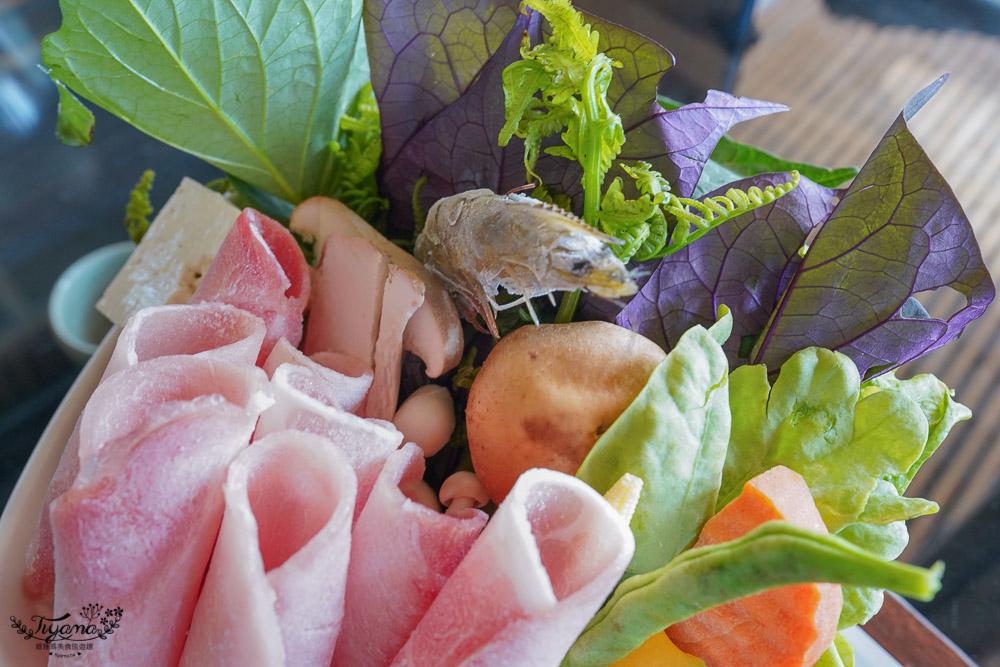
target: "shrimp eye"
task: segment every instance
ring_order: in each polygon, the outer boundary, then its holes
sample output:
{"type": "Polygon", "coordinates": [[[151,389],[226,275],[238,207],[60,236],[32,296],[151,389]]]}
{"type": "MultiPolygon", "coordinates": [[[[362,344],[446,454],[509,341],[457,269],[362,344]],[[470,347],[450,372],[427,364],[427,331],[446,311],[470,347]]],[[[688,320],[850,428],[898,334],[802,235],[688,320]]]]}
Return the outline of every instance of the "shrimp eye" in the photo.
{"type": "Polygon", "coordinates": [[[570,271],[575,276],[581,277],[589,273],[591,269],[591,262],[584,260],[577,260],[572,265],[570,271]]]}

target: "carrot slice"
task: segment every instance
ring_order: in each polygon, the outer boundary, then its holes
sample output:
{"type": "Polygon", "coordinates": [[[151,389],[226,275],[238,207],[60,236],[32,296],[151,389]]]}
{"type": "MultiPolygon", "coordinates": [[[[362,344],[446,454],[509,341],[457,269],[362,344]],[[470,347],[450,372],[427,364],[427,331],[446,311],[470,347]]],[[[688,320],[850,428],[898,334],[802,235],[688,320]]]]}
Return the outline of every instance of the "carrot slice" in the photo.
{"type": "MultiPolygon", "coordinates": [[[[681,650],[701,658],[708,667],[733,665],[771,667],[805,667],[813,665],[834,639],[843,602],[841,587],[836,584],[815,583],[790,586],[770,590],[716,607],[666,629],[666,633],[681,650]]],[[[740,537],[766,521],[783,520],[823,533],[828,532],[813,501],[806,483],[798,473],[784,466],[777,466],[747,482],[741,495],[705,523],[695,547],[729,541],[740,537]]]]}
{"type": "Polygon", "coordinates": [[[700,659],[681,650],[662,632],[658,632],[647,640],[638,648],[624,658],[612,664],[611,667],[705,667],[705,663],[700,659]]]}

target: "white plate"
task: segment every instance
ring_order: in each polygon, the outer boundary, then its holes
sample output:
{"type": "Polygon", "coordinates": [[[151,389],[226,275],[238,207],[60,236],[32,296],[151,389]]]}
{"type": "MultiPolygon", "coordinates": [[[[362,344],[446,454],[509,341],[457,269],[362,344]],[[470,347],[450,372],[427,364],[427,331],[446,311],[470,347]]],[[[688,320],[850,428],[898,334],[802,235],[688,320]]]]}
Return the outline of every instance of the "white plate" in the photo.
{"type": "MultiPolygon", "coordinates": [[[[0,518],[0,610],[8,620],[12,615],[30,626],[34,625],[31,617],[38,614],[50,617],[52,609],[29,601],[24,596],[21,582],[28,545],[35,532],[46,490],[56,469],[66,443],[84,406],[102,376],[120,331],[116,325],[108,333],[97,350],[81,371],[54,414],[24,468],[0,518]]],[[[18,666],[47,665],[48,651],[36,649],[37,639],[26,640],[8,621],[0,632],[0,666],[18,666]]]]}

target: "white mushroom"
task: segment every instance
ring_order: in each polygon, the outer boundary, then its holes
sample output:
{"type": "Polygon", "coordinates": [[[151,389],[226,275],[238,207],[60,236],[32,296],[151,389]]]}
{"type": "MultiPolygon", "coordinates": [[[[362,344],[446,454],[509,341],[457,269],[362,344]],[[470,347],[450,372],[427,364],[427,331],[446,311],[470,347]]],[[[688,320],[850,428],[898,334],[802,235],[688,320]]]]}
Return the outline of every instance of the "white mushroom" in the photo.
{"type": "Polygon", "coordinates": [[[404,487],[400,487],[400,491],[409,499],[433,510],[437,512],[441,512],[441,506],[435,493],[428,483],[421,479],[414,482],[404,487]]]}
{"type": "Polygon", "coordinates": [[[441,487],[439,496],[442,504],[448,508],[446,514],[454,515],[473,507],[482,509],[489,501],[488,494],[474,473],[466,471],[460,471],[453,474],[446,479],[441,487]]]}
{"type": "Polygon", "coordinates": [[[399,408],[392,420],[393,424],[404,434],[404,441],[416,443],[424,452],[425,458],[435,454],[448,442],[455,428],[454,404],[450,392],[442,386],[430,384],[419,388],[408,397],[399,408]]]}
{"type": "Polygon", "coordinates": [[[313,297],[302,349],[307,355],[331,351],[353,356],[370,368],[375,368],[375,346],[379,331],[384,290],[389,271],[389,258],[372,243],[362,238],[340,236],[324,244],[320,263],[313,276],[313,297]]]}
{"type": "Polygon", "coordinates": [[[404,331],[413,314],[424,303],[424,286],[414,274],[390,263],[388,276],[384,289],[377,339],[374,351],[374,379],[361,413],[366,417],[389,420],[397,409],[402,361],[404,331]]]}

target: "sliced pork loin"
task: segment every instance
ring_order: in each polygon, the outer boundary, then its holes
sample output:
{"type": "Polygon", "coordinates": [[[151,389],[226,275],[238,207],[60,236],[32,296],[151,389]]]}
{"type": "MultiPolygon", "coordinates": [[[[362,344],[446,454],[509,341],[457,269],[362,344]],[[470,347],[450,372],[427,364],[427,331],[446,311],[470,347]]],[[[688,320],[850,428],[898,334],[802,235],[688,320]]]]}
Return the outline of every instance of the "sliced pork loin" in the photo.
{"type": "Polygon", "coordinates": [[[222,485],[228,465],[249,442],[256,417],[217,394],[186,401],[170,401],[146,408],[140,425],[95,449],[86,447],[86,414],[81,426],[81,456],[86,456],[72,487],[53,502],[50,509],[55,555],[55,610],[76,610],[94,602],[123,610],[118,627],[113,629],[113,641],[97,641],[76,660],[83,665],[174,665],[180,657],[202,579],[206,570],[223,514],[222,485]]]}
{"type": "Polygon", "coordinates": [[[325,404],[298,388],[284,371],[290,365],[281,365],[275,372],[271,385],[275,403],[262,414],[254,438],[258,440],[274,432],[291,429],[317,434],[326,437],[345,454],[358,478],[358,498],[355,508],[355,520],[361,511],[375,481],[386,459],[402,442],[403,436],[390,422],[363,418],[325,404]]]}
{"type": "Polygon", "coordinates": [[[349,412],[356,412],[363,402],[372,384],[373,375],[371,369],[358,359],[346,355],[334,353],[319,353],[310,358],[282,338],[277,343],[263,365],[264,369],[273,380],[280,367],[278,382],[287,384],[328,406],[349,412]]]}
{"type": "Polygon", "coordinates": [[[421,481],[424,471],[423,451],[411,442],[391,455],[385,463],[353,531],[344,623],[335,653],[334,664],[343,667],[376,667],[389,664],[463,558],[486,523],[487,514],[475,509],[469,509],[452,516],[437,512],[413,500],[410,487],[421,481]]]}
{"type": "Polygon", "coordinates": [[[245,310],[219,303],[204,303],[196,305],[168,305],[145,308],[131,317],[119,336],[118,341],[104,373],[104,377],[141,361],[163,356],[180,355],[198,355],[252,365],[257,361],[266,333],[266,328],[262,319],[245,310]]]}
{"type": "Polygon", "coordinates": [[[199,598],[180,664],[193,666],[238,665],[242,667],[329,666],[342,619],[356,485],[356,478],[345,456],[324,438],[308,433],[284,431],[267,436],[242,453],[230,467],[224,489],[226,509],[204,586],[199,598]]]}
{"type": "MultiPolygon", "coordinates": [[[[104,378],[88,403],[89,423],[98,426],[104,413],[104,429],[99,433],[87,432],[88,447],[93,448],[109,438],[124,436],[126,430],[135,427],[144,408],[169,400],[187,400],[201,394],[219,393],[256,415],[270,402],[266,392],[266,376],[251,367],[258,355],[263,325],[259,319],[237,309],[217,304],[196,307],[178,306],[149,308],[136,314],[121,333],[104,378]],[[148,364],[156,354],[156,348],[150,347],[140,334],[155,334],[168,324],[179,328],[175,335],[168,336],[162,351],[197,355],[191,359],[228,362],[220,374],[213,374],[214,365],[199,361],[156,364],[141,371],[130,371],[126,380],[116,380],[110,388],[101,388],[109,381],[108,376],[132,367],[141,360],[148,364]],[[167,369],[161,383],[154,375],[161,369],[167,369]],[[207,330],[217,323],[223,330],[215,334],[207,330]],[[138,391],[131,391],[129,382],[138,382],[138,391]],[[190,347],[183,347],[183,341],[190,343],[190,347]]],[[[38,600],[52,599],[54,580],[52,540],[48,509],[52,502],[72,485],[80,466],[80,427],[78,423],[64,450],[43,502],[35,535],[28,549],[23,586],[28,598],[38,600]]]]}
{"type": "Polygon", "coordinates": [[[303,315],[308,303],[311,285],[308,266],[298,245],[291,233],[277,222],[248,207],[240,214],[191,298],[190,303],[219,302],[243,309],[263,319],[268,330],[257,362],[262,364],[277,341],[283,336],[296,347],[302,339],[303,315]]]}
{"type": "Polygon", "coordinates": [[[490,665],[559,665],[566,652],[617,583],[634,552],[634,540],[629,528],[608,502],[582,481],[554,470],[533,469],[523,473],[476,542],[446,584],[394,660],[393,665],[490,665]]]}

